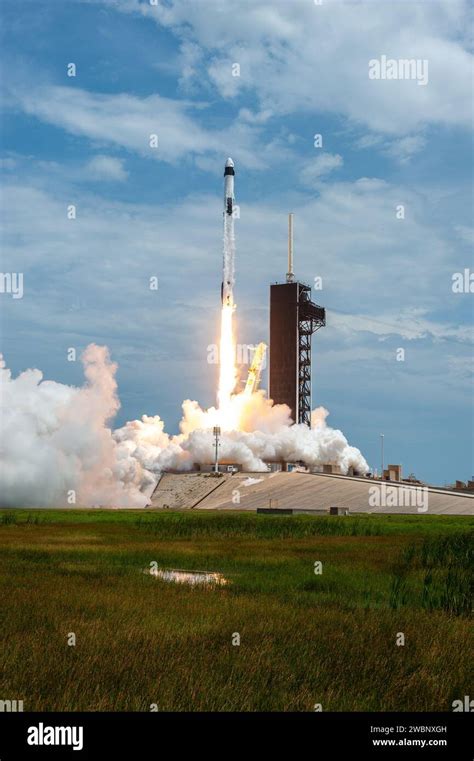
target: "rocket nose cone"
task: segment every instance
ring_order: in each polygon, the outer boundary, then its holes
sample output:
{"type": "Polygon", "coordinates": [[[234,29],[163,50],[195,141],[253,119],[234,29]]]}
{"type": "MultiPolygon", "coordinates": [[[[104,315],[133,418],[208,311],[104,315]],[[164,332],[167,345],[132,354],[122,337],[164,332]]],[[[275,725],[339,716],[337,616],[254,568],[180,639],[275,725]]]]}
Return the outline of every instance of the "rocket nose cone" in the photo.
{"type": "Polygon", "coordinates": [[[232,159],[232,158],[229,157],[226,162],[225,167],[234,167],[234,163],[232,159]]]}

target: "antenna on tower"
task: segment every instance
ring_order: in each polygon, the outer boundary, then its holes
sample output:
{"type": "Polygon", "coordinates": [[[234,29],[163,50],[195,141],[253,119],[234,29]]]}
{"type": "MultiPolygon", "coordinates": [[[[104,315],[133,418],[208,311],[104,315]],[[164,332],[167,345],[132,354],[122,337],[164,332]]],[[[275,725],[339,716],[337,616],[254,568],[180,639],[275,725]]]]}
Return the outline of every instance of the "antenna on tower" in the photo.
{"type": "Polygon", "coordinates": [[[294,283],[293,260],[293,213],[289,213],[288,218],[288,270],[286,276],[286,283],[294,283]]]}

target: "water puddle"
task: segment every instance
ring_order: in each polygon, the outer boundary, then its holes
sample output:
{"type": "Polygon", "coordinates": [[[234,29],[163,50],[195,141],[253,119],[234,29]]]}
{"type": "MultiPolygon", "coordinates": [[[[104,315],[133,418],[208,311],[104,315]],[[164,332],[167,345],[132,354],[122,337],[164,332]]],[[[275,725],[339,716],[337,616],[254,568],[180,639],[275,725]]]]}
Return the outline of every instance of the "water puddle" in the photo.
{"type": "Polygon", "coordinates": [[[148,572],[153,576],[168,582],[172,582],[180,584],[187,584],[192,586],[199,585],[214,585],[221,586],[225,585],[229,582],[222,574],[213,572],[188,571],[178,570],[153,569],[148,572]]]}

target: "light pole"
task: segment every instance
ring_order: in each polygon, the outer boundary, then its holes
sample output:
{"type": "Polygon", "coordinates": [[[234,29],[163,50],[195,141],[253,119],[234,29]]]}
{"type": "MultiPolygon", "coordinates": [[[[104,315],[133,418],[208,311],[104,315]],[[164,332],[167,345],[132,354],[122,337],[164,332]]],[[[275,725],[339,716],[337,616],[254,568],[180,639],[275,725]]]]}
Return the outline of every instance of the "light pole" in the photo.
{"type": "Polygon", "coordinates": [[[384,433],[380,434],[381,442],[381,480],[383,480],[384,462],[384,433]]]}
{"type": "Polygon", "coordinates": [[[215,426],[213,429],[213,434],[215,437],[215,455],[214,472],[218,474],[218,453],[219,441],[219,437],[221,433],[221,430],[219,426],[215,426]]]}

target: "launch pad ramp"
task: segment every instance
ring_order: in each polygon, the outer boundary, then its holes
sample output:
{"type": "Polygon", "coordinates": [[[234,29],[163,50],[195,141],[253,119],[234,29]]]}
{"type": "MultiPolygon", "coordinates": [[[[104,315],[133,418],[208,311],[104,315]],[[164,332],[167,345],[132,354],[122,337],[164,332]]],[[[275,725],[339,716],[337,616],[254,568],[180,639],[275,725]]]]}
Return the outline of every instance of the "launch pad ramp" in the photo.
{"type": "Polygon", "coordinates": [[[192,508],[206,498],[213,492],[223,486],[229,477],[224,473],[216,477],[208,473],[192,472],[185,473],[164,473],[151,497],[151,502],[148,508],[167,508],[176,509],[192,508]]]}

